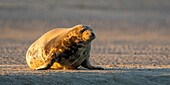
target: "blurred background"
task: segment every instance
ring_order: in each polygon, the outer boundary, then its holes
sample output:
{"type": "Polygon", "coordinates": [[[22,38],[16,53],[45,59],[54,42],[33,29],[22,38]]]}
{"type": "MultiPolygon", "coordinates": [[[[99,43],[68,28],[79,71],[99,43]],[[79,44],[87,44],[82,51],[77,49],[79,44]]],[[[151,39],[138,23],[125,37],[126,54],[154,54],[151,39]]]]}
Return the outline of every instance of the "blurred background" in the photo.
{"type": "Polygon", "coordinates": [[[0,0],[0,60],[0,64],[25,64],[25,55],[26,51],[31,44],[43,34],[48,31],[55,28],[71,27],[78,24],[82,24],[90,26],[94,31],[96,33],[97,37],[92,44],[92,55],[91,59],[93,64],[101,65],[124,64],[155,64],[153,65],[162,64],[170,64],[170,39],[169,41],[170,33],[170,0],[0,0]],[[99,60],[95,60],[96,57],[99,60]]]}

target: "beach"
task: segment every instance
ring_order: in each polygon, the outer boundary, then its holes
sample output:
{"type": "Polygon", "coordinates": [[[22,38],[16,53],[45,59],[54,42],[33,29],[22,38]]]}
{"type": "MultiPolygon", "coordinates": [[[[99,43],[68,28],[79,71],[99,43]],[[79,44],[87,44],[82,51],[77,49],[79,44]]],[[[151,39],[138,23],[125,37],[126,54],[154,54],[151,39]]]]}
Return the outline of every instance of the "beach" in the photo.
{"type": "Polygon", "coordinates": [[[43,1],[39,0],[32,0],[26,1],[18,0],[8,1],[0,0],[0,85],[29,85],[33,84],[38,85],[47,85],[45,84],[54,85],[170,85],[170,43],[169,39],[170,35],[170,12],[168,11],[170,8],[170,1],[164,0],[156,0],[144,1],[128,0],[130,1],[122,0],[110,0],[106,1],[100,0],[89,0],[85,1],[71,0],[69,2],[65,0],[62,1],[56,0],[43,1]],[[46,32],[55,28],[68,28],[72,27],[78,24],[82,24],[90,26],[94,31],[96,35],[96,39],[92,43],[90,60],[92,65],[97,66],[103,67],[105,70],[89,70],[80,66],[78,70],[31,70],[28,66],[25,58],[27,50],[31,44],[46,32]]]}

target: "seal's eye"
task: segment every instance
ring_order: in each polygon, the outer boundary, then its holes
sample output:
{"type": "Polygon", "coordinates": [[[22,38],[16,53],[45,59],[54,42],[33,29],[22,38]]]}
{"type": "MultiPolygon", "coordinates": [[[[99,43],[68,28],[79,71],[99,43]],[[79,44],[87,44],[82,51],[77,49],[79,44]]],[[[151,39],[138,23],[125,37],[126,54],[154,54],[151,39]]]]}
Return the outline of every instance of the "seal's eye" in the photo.
{"type": "Polygon", "coordinates": [[[82,33],[88,29],[84,29],[79,32],[82,33]]]}

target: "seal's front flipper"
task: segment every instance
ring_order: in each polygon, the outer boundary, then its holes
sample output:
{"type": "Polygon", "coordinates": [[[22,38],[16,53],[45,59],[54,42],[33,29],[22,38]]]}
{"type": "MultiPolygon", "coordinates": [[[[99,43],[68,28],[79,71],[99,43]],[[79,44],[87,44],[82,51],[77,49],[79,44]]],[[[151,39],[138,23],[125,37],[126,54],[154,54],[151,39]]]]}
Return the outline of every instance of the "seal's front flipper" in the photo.
{"type": "Polygon", "coordinates": [[[81,65],[82,66],[91,70],[104,70],[104,68],[100,67],[96,67],[91,65],[88,57],[87,59],[85,59],[81,65]]]}

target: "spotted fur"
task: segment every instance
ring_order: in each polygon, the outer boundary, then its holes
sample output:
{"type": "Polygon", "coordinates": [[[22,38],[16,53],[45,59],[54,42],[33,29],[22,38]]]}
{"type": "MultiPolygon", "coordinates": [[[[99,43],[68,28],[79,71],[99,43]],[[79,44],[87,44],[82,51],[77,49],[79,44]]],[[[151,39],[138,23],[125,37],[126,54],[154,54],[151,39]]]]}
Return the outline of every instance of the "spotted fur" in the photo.
{"type": "Polygon", "coordinates": [[[91,45],[91,42],[94,38],[95,40],[95,35],[90,27],[82,25],[78,25],[71,28],[58,28],[50,31],[46,33],[31,45],[28,50],[26,55],[26,59],[28,66],[32,69],[40,70],[51,69],[49,68],[56,69],[75,69],[79,67],[80,65],[86,68],[91,69],[98,69],[100,70],[104,68],[99,67],[95,67],[91,65],[89,61],[91,45]]]}

